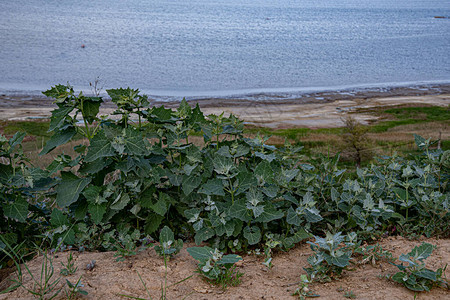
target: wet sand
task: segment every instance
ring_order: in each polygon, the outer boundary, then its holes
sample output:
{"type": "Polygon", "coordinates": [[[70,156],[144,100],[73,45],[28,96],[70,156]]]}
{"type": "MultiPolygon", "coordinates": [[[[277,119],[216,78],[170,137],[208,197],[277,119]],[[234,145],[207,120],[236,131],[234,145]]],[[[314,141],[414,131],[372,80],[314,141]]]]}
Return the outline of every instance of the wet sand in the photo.
{"type": "MultiPolygon", "coordinates": [[[[431,86],[423,86],[376,89],[369,90],[324,92],[304,94],[296,98],[289,99],[273,96],[271,100],[250,100],[234,98],[221,99],[217,98],[211,99],[189,100],[190,105],[198,104],[206,114],[232,113],[242,119],[248,124],[273,128],[290,128],[294,127],[325,128],[342,126],[342,117],[351,112],[356,119],[363,123],[375,121],[377,117],[369,113],[359,112],[379,107],[385,107],[401,105],[427,105],[450,106],[450,85],[441,85],[431,86]]],[[[0,120],[28,120],[49,118],[52,110],[56,107],[51,100],[43,96],[7,95],[0,95],[0,120]]],[[[115,108],[111,101],[106,100],[100,111],[101,114],[110,114],[115,108]]],[[[179,102],[163,102],[153,101],[152,105],[174,108],[178,106],[179,102]]],[[[263,94],[262,98],[266,98],[263,94]]]]}

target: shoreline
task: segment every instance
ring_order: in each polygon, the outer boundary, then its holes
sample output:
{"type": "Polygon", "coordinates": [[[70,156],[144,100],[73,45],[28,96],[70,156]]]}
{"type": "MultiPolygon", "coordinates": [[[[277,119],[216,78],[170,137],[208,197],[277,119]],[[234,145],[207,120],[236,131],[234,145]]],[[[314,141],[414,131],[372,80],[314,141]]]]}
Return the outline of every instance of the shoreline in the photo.
{"type": "MultiPolygon", "coordinates": [[[[440,85],[423,85],[408,87],[377,88],[349,91],[330,91],[307,93],[295,98],[286,99],[280,95],[275,99],[251,100],[239,98],[222,98],[188,99],[191,106],[198,104],[206,114],[231,113],[241,118],[249,125],[274,128],[291,128],[296,127],[323,128],[338,127],[342,125],[341,119],[345,114],[361,109],[368,109],[380,107],[411,104],[422,105],[433,105],[446,106],[450,105],[450,83],[440,85]]],[[[0,120],[22,120],[45,119],[51,117],[51,112],[55,107],[51,99],[44,96],[22,95],[12,95],[0,94],[0,120]]],[[[150,99],[151,105],[172,108],[177,107],[181,101],[156,101],[150,99]]],[[[365,124],[377,120],[374,116],[367,113],[353,114],[357,120],[365,124]]],[[[104,114],[110,114],[114,109],[113,103],[106,98],[99,113],[104,114]]]]}

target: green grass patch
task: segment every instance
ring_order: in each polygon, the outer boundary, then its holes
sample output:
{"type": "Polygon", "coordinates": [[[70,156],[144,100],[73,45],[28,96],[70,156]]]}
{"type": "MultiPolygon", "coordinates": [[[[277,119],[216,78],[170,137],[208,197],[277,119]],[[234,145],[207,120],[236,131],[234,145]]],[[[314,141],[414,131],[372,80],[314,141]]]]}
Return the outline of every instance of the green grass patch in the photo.
{"type": "Polygon", "coordinates": [[[9,135],[14,135],[17,131],[25,132],[29,135],[40,137],[48,138],[54,133],[48,132],[50,122],[46,121],[9,121],[7,122],[1,122],[0,126],[3,130],[4,134],[9,135]]]}
{"type": "Polygon", "coordinates": [[[416,124],[427,122],[450,121],[450,107],[430,106],[432,107],[414,107],[396,108],[388,109],[383,111],[384,114],[389,114],[397,120],[384,121],[374,124],[370,126],[370,132],[374,133],[378,133],[385,132],[390,129],[398,126],[416,124]]]}
{"type": "Polygon", "coordinates": [[[425,121],[445,121],[450,120],[450,107],[431,106],[433,107],[416,107],[396,108],[385,110],[384,112],[392,115],[401,120],[410,119],[420,120],[425,121]]]}

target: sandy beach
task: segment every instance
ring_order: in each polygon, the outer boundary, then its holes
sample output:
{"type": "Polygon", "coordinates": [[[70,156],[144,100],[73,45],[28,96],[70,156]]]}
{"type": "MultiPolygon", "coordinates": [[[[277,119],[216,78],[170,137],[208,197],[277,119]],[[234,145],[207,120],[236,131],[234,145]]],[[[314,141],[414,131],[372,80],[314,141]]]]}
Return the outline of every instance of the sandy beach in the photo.
{"type": "MultiPolygon", "coordinates": [[[[378,107],[385,107],[403,105],[425,105],[446,106],[450,105],[450,85],[437,85],[435,86],[421,86],[371,90],[323,92],[305,94],[295,99],[286,99],[282,97],[271,100],[248,100],[236,98],[189,100],[190,105],[198,104],[206,114],[231,113],[241,118],[248,124],[258,126],[274,128],[291,128],[295,127],[322,128],[338,127],[342,125],[342,117],[351,112],[355,118],[364,124],[375,121],[377,117],[372,114],[365,112],[378,107]]],[[[50,99],[40,96],[11,95],[1,94],[0,99],[0,120],[28,120],[49,118],[55,106],[50,99]]],[[[106,100],[101,109],[101,114],[110,114],[114,109],[114,104],[106,100]]],[[[180,102],[164,102],[152,101],[152,105],[175,108],[180,102]]]]}

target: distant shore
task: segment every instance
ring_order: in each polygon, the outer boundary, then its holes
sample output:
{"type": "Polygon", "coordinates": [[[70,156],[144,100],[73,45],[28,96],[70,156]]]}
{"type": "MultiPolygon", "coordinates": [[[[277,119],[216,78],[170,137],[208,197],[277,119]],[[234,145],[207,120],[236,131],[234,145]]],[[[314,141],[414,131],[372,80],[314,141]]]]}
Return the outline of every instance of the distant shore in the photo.
{"type": "MultiPolygon", "coordinates": [[[[285,99],[281,94],[278,98],[272,94],[270,100],[253,100],[234,98],[216,98],[189,100],[190,105],[198,104],[206,114],[232,113],[244,120],[247,124],[275,128],[307,127],[312,128],[324,128],[341,126],[341,119],[344,114],[358,110],[379,107],[401,105],[433,105],[446,106],[450,105],[450,84],[443,85],[428,85],[408,87],[378,88],[343,91],[333,91],[306,93],[294,98],[285,99]]],[[[32,120],[49,118],[55,106],[50,99],[40,96],[0,94],[0,120],[32,120]]],[[[179,101],[151,101],[152,105],[174,108],[179,105],[179,101]]],[[[374,120],[374,115],[360,113],[355,115],[358,120],[364,123],[374,120]]],[[[102,107],[101,113],[108,114],[114,110],[114,105],[107,99],[102,107]]],[[[260,99],[267,99],[267,95],[261,95],[260,99]]]]}

